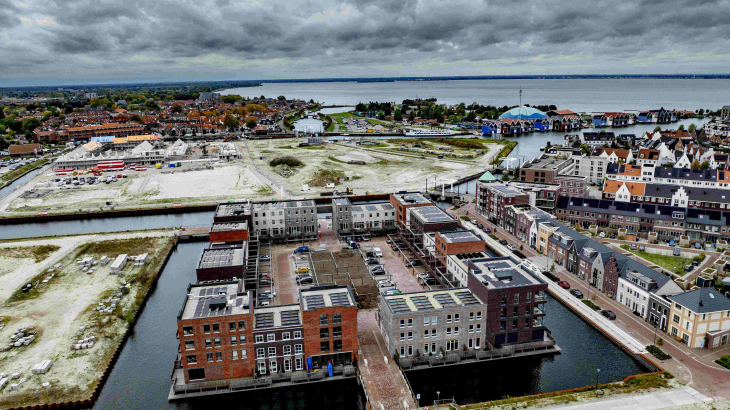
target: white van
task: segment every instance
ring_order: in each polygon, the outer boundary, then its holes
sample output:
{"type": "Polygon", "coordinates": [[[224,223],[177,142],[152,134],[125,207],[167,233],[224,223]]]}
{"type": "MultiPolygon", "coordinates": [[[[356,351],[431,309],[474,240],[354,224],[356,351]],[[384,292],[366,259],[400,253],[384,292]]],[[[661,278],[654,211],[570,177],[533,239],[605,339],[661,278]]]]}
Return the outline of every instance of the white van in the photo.
{"type": "Polygon", "coordinates": [[[373,248],[374,255],[377,257],[382,257],[383,255],[381,249],[377,247],[373,248]]]}
{"type": "Polygon", "coordinates": [[[335,188],[335,184],[333,183],[327,183],[326,186],[327,189],[333,189],[335,188]]]}

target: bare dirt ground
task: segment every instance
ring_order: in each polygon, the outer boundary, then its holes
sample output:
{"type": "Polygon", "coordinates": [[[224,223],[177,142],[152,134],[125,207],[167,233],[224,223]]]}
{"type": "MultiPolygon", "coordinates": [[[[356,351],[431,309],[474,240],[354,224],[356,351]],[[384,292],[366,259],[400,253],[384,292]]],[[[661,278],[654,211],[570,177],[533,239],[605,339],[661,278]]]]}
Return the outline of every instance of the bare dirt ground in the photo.
{"type": "Polygon", "coordinates": [[[214,169],[203,169],[187,172],[184,164],[182,168],[157,170],[148,168],[146,172],[123,171],[128,177],[109,184],[75,186],[70,189],[62,189],[52,180],[58,178],[51,171],[40,174],[23,186],[0,201],[0,215],[10,216],[25,213],[34,213],[39,211],[58,212],[76,211],[80,209],[98,210],[109,207],[106,202],[110,201],[117,208],[132,208],[174,203],[179,202],[184,204],[209,203],[237,198],[253,198],[271,194],[272,189],[251,170],[252,166],[241,161],[216,164],[214,169]],[[25,197],[30,192],[43,194],[25,197]]]}
{"type": "Polygon", "coordinates": [[[16,328],[31,326],[38,332],[37,339],[27,346],[15,347],[0,354],[0,372],[12,373],[20,372],[27,380],[13,393],[7,385],[0,396],[0,408],[87,399],[96,385],[120,342],[144,294],[151,284],[172,244],[172,238],[168,232],[152,232],[118,235],[92,235],[2,244],[5,246],[30,246],[53,243],[61,248],[41,263],[32,263],[5,274],[0,282],[0,301],[6,326],[0,333],[0,350],[4,350],[16,328]],[[88,256],[100,257],[100,248],[112,259],[119,253],[134,249],[133,255],[148,251],[151,257],[144,267],[134,267],[132,261],[126,264],[122,277],[108,274],[111,263],[105,266],[97,265],[94,274],[83,272],[76,264],[76,260],[88,256]],[[121,298],[112,313],[102,313],[92,310],[122,287],[122,281],[130,284],[129,293],[121,298]],[[54,361],[50,370],[47,374],[31,374],[33,365],[47,359],[54,361]],[[96,338],[94,346],[88,349],[76,350],[70,348],[80,340],[92,336],[96,338]],[[27,281],[35,284],[31,292],[23,293],[18,290],[27,281]],[[41,282],[49,277],[47,284],[41,282]]]}

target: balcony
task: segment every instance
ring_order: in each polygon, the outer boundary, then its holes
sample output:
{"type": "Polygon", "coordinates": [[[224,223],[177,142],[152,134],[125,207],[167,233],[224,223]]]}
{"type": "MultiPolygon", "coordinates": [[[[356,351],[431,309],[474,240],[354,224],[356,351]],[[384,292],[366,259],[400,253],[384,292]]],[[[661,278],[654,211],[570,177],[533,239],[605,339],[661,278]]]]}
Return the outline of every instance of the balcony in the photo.
{"type": "Polygon", "coordinates": [[[544,313],[546,312],[542,309],[538,307],[534,307],[533,310],[533,316],[542,315],[546,314],[544,313]]]}
{"type": "Polygon", "coordinates": [[[543,317],[541,317],[533,319],[533,328],[536,328],[543,327],[543,317]]]}
{"type": "Polygon", "coordinates": [[[543,303],[547,301],[547,297],[544,292],[543,294],[542,292],[540,293],[536,293],[534,299],[535,302],[538,303],[543,303]]]}

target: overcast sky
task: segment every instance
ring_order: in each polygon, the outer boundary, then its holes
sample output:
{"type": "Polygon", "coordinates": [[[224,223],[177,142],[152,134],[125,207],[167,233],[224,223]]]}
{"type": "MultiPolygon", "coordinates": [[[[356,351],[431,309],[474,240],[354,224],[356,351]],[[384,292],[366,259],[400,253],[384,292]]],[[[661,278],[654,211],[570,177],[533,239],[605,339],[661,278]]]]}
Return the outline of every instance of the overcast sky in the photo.
{"type": "Polygon", "coordinates": [[[179,80],[407,76],[519,74],[730,73],[730,0],[660,0],[562,1],[518,0],[499,1],[429,0],[261,0],[245,1],[209,0],[0,0],[0,86],[179,80]]]}

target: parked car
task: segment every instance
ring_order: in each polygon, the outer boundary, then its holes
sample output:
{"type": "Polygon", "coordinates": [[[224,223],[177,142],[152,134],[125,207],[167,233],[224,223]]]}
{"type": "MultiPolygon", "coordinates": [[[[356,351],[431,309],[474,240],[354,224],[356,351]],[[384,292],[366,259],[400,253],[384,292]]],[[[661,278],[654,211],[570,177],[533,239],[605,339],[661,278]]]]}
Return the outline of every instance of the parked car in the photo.
{"type": "Polygon", "coordinates": [[[372,275],[380,275],[385,274],[385,271],[383,267],[379,265],[374,267],[370,270],[370,271],[372,275]]]}
{"type": "Polygon", "coordinates": [[[479,229],[483,229],[484,228],[483,224],[479,223],[477,225],[479,229]]]}
{"type": "Polygon", "coordinates": [[[681,254],[681,252],[679,247],[675,247],[673,253],[674,256],[680,256],[681,254]]]}
{"type": "Polygon", "coordinates": [[[571,288],[570,284],[566,281],[561,281],[557,282],[557,284],[564,289],[569,289],[571,288]]]}
{"type": "Polygon", "coordinates": [[[630,249],[633,250],[637,250],[638,248],[636,244],[632,243],[630,246],[630,249]]]}
{"type": "Polygon", "coordinates": [[[430,278],[430,276],[429,274],[424,272],[425,273],[421,273],[417,274],[417,278],[425,280],[430,278]]]}
{"type": "Polygon", "coordinates": [[[270,259],[270,255],[266,254],[267,255],[261,255],[259,259],[262,261],[269,261],[270,259]]]}
{"type": "Polygon", "coordinates": [[[508,241],[504,239],[500,239],[502,240],[499,240],[499,243],[502,245],[507,245],[508,243],[508,241]]]}
{"type": "Polygon", "coordinates": [[[420,260],[416,259],[411,259],[406,262],[406,267],[415,267],[422,266],[422,264],[420,260]]]}
{"type": "Polygon", "coordinates": [[[313,284],[313,278],[310,276],[303,276],[296,281],[300,284],[313,284]]]}
{"type": "Polygon", "coordinates": [[[694,265],[690,264],[691,265],[686,265],[684,266],[684,270],[688,272],[692,271],[694,269],[694,265]]]}
{"type": "Polygon", "coordinates": [[[672,239],[671,239],[668,244],[669,246],[674,247],[675,245],[675,241],[672,239]]]}
{"type": "Polygon", "coordinates": [[[391,287],[395,287],[396,285],[393,281],[387,280],[380,280],[382,281],[378,281],[377,285],[379,289],[389,288],[391,287]]]}
{"type": "Polygon", "coordinates": [[[490,228],[484,228],[484,232],[488,234],[491,234],[492,232],[490,228]]]}
{"type": "Polygon", "coordinates": [[[295,268],[295,273],[300,274],[306,273],[310,272],[310,269],[307,267],[300,267],[296,269],[295,268]]]}
{"type": "Polygon", "coordinates": [[[507,247],[509,250],[514,251],[516,250],[516,246],[512,244],[508,244],[507,247]]]}
{"type": "Polygon", "coordinates": [[[609,310],[602,310],[601,313],[602,315],[610,320],[615,320],[616,318],[616,317],[615,313],[609,310]]]}
{"type": "Polygon", "coordinates": [[[695,249],[702,249],[702,244],[700,242],[696,242],[695,245],[695,249]]]}
{"type": "Polygon", "coordinates": [[[645,251],[645,246],[643,245],[639,245],[638,249],[640,250],[638,251],[645,251]]]}
{"type": "Polygon", "coordinates": [[[701,263],[701,261],[697,260],[693,260],[692,263],[693,266],[699,266],[701,263]]]}
{"type": "Polygon", "coordinates": [[[379,260],[376,258],[370,258],[366,259],[366,264],[371,265],[375,265],[379,264],[379,260]]]}
{"type": "Polygon", "coordinates": [[[375,247],[374,249],[373,247],[373,252],[376,257],[382,257],[383,255],[381,249],[377,247],[375,247]]]}
{"type": "Polygon", "coordinates": [[[391,240],[390,238],[386,240],[386,244],[391,244],[393,243],[392,238],[391,240]]]}
{"type": "Polygon", "coordinates": [[[584,296],[583,295],[581,291],[576,289],[574,289],[570,290],[570,292],[573,296],[579,299],[583,299],[584,296]]]}
{"type": "Polygon", "coordinates": [[[403,293],[399,290],[397,289],[389,289],[385,291],[385,295],[387,296],[392,295],[396,295],[401,294],[403,293]]]}
{"type": "Polygon", "coordinates": [[[307,246],[301,246],[294,250],[294,253],[302,253],[309,252],[309,247],[307,246]]]}

